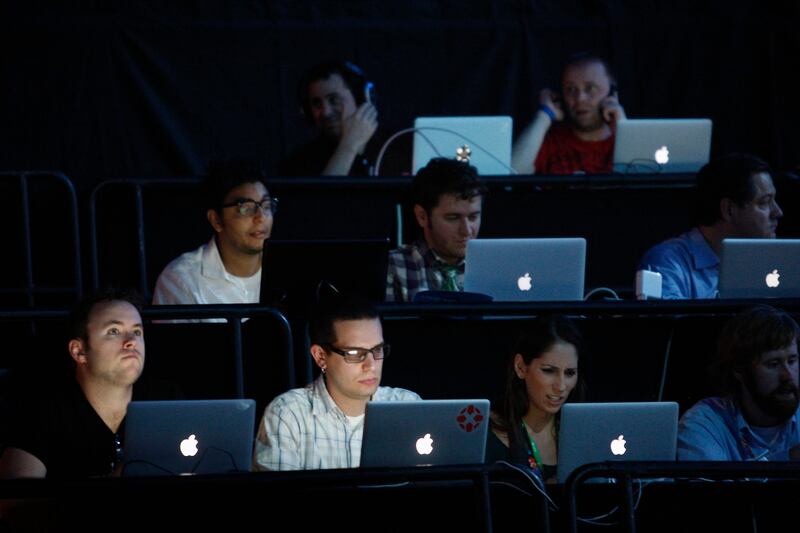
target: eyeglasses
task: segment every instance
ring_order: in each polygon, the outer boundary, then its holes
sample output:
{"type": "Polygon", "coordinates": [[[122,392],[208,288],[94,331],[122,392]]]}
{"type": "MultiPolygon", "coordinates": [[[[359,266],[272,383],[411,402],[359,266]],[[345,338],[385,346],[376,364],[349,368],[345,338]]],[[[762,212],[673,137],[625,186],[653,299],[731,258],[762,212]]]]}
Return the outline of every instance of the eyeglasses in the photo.
{"type": "Polygon", "coordinates": [[[277,210],[278,204],[278,199],[268,197],[259,202],[248,198],[237,198],[234,202],[222,205],[223,208],[232,207],[236,207],[237,214],[241,216],[252,216],[256,215],[259,209],[267,216],[274,215],[277,210]]]}
{"type": "Polygon", "coordinates": [[[344,348],[340,349],[327,344],[322,345],[325,349],[344,357],[345,362],[355,364],[363,362],[370,353],[375,360],[380,360],[386,357],[390,351],[390,347],[388,344],[382,343],[370,349],[362,348],[344,348]]]}

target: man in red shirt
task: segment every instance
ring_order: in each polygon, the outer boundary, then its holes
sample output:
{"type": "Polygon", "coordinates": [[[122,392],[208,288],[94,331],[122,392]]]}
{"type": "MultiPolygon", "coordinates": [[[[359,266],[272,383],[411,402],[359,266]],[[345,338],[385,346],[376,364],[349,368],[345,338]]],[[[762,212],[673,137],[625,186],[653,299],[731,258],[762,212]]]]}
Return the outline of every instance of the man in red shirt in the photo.
{"type": "Polygon", "coordinates": [[[617,98],[615,81],[607,62],[601,57],[588,54],[574,55],[566,64],[562,74],[562,94],[544,88],[539,95],[540,106],[531,124],[524,130],[515,143],[512,156],[512,165],[519,174],[531,174],[611,173],[616,124],[618,120],[625,120],[625,113],[617,98]]]}

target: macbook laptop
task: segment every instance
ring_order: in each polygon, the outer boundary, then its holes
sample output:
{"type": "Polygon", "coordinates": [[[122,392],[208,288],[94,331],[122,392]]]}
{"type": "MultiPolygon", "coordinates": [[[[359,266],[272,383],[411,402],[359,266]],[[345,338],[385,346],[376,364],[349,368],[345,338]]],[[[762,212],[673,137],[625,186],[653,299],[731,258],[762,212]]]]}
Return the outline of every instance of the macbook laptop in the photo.
{"type": "Polygon", "coordinates": [[[496,301],[551,301],[583,299],[585,271],[586,241],[582,238],[514,238],[510,239],[473,239],[468,242],[465,263],[464,291],[490,295],[496,301]]]}
{"type": "Polygon", "coordinates": [[[388,255],[390,244],[389,238],[381,239],[294,240],[266,240],[264,250],[260,302],[271,306],[285,298],[292,309],[306,309],[316,301],[321,282],[326,282],[334,286],[338,291],[360,296],[371,301],[383,301],[385,297],[388,255]]]}
{"type": "Polygon", "coordinates": [[[122,475],[127,476],[146,476],[225,473],[251,471],[255,421],[255,401],[247,399],[229,400],[134,401],[129,404],[125,421],[124,462],[122,475]]]}
{"type": "Polygon", "coordinates": [[[720,273],[718,289],[720,298],[768,298],[779,297],[783,298],[800,297],[800,239],[724,239],[722,243],[720,263],[720,273]]]}
{"type": "Polygon", "coordinates": [[[476,168],[481,175],[510,175],[513,120],[510,116],[461,116],[459,117],[417,117],[414,123],[414,129],[412,168],[414,175],[433,158],[442,157],[467,161],[476,168]]]}
{"type": "Polygon", "coordinates": [[[691,173],[696,172],[709,161],[712,127],[711,119],[627,119],[618,122],[616,126],[616,136],[613,159],[613,171],[620,173],[650,173],[655,172],[678,173],[691,173]]]}
{"type": "Polygon", "coordinates": [[[626,403],[580,403],[566,404],[562,407],[560,423],[557,477],[558,482],[563,484],[575,469],[585,464],[607,461],[674,461],[676,457],[678,414],[679,410],[677,402],[630,402],[626,403]]]}
{"type": "Polygon", "coordinates": [[[457,400],[426,400],[406,402],[369,402],[366,408],[360,466],[365,467],[398,467],[467,464],[479,464],[484,462],[489,423],[489,401],[485,399],[461,399],[457,400]]]}

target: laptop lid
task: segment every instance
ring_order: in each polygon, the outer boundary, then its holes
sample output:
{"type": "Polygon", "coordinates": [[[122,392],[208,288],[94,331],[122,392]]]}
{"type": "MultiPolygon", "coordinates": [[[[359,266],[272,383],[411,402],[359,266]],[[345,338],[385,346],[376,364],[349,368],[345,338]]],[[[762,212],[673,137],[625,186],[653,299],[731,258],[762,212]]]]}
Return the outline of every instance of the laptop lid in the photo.
{"type": "Polygon", "coordinates": [[[718,289],[720,298],[745,298],[800,297],[800,239],[723,239],[722,244],[720,262],[720,273],[718,289]]]}
{"type": "Polygon", "coordinates": [[[433,158],[438,157],[466,159],[476,168],[481,175],[510,175],[513,120],[510,116],[458,116],[456,117],[417,117],[414,123],[415,132],[413,142],[412,170],[414,175],[433,158]]]}
{"type": "Polygon", "coordinates": [[[293,240],[266,240],[264,248],[260,303],[275,304],[277,295],[285,295],[290,307],[296,309],[306,309],[316,301],[316,295],[321,281],[327,281],[341,292],[357,295],[372,301],[383,301],[385,296],[388,256],[390,245],[389,238],[377,239],[293,240]]]}
{"type": "Polygon", "coordinates": [[[473,239],[468,242],[466,252],[464,286],[465,291],[487,294],[497,301],[538,301],[583,300],[584,291],[586,240],[582,238],[512,238],[508,239],[473,239]]]}
{"type": "Polygon", "coordinates": [[[679,411],[677,402],[627,402],[623,403],[581,403],[565,404],[561,409],[557,473],[557,481],[562,484],[575,469],[589,463],[608,461],[674,461],[676,457],[678,416],[679,411]]]}
{"type": "Polygon", "coordinates": [[[401,402],[369,402],[366,408],[360,466],[365,467],[398,467],[484,463],[489,417],[489,401],[485,399],[460,399],[456,400],[428,400],[401,402]]]}
{"type": "Polygon", "coordinates": [[[133,476],[227,473],[251,470],[255,420],[255,401],[248,399],[216,399],[209,400],[151,401],[134,401],[129,404],[125,420],[125,434],[123,476],[133,476]]]}
{"type": "Polygon", "coordinates": [[[654,172],[683,173],[696,172],[709,161],[712,127],[712,121],[708,119],[627,119],[617,123],[613,162],[613,171],[621,173],[643,173],[654,172]]]}

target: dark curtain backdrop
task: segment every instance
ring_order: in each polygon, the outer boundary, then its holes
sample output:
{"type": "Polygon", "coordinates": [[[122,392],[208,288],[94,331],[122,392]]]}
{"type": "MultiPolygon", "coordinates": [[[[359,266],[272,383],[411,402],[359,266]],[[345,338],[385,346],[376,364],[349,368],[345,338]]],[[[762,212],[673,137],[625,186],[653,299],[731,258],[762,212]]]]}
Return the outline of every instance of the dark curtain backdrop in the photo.
{"type": "Polygon", "coordinates": [[[800,40],[798,7],[770,7],[756,2],[512,1],[471,0],[386,2],[210,1],[183,2],[180,8],[154,1],[106,2],[31,2],[0,9],[0,169],[51,169],[66,172],[82,190],[111,177],[185,176],[201,173],[207,159],[255,157],[271,172],[292,147],[308,139],[310,132],[298,113],[294,84],[303,69],[325,57],[349,58],[361,66],[378,87],[381,126],[390,131],[410,126],[417,115],[510,114],[518,131],[530,119],[540,87],[557,84],[561,59],[579,49],[594,49],[608,56],[617,71],[621,99],[630,117],[712,117],[714,124],[712,155],[737,150],[759,153],[780,169],[798,166],[800,100],[795,96],[800,40]]]}

